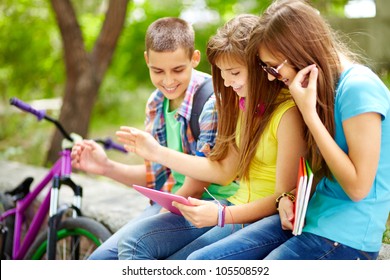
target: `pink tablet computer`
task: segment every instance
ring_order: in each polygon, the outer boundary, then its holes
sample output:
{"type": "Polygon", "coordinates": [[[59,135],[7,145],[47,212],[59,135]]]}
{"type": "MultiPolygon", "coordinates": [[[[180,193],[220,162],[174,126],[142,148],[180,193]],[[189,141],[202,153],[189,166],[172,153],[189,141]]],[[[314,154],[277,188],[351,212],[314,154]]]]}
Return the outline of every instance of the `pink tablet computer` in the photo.
{"type": "Polygon", "coordinates": [[[165,192],[160,191],[153,189],[144,187],[137,185],[133,185],[133,188],[144,195],[160,205],[164,208],[175,214],[179,215],[183,215],[181,213],[176,207],[172,206],[172,201],[176,201],[182,204],[188,205],[190,206],[191,205],[187,199],[181,196],[165,192]]]}

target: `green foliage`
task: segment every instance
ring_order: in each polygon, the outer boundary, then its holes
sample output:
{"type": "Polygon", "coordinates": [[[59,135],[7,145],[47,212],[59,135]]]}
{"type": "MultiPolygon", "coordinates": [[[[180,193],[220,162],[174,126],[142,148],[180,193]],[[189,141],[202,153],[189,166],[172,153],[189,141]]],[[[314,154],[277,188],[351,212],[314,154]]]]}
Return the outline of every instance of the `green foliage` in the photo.
{"type": "Polygon", "coordinates": [[[386,70],[382,70],[381,74],[380,72],[379,74],[383,81],[389,89],[390,87],[390,71],[386,70]]]}
{"type": "Polygon", "coordinates": [[[79,22],[81,29],[83,33],[83,37],[85,45],[87,51],[92,51],[95,41],[99,33],[103,23],[104,19],[104,14],[100,13],[96,15],[92,13],[86,13],[81,15],[80,14],[79,22]]]}
{"type": "Polygon", "coordinates": [[[344,7],[347,3],[350,0],[334,0],[330,1],[326,0],[313,0],[311,1],[313,5],[313,6],[320,10],[323,15],[328,16],[332,15],[333,16],[344,17],[344,7]]]}
{"type": "Polygon", "coordinates": [[[383,239],[382,237],[383,243],[390,244],[390,212],[388,218],[386,225],[386,229],[383,235],[383,239]]]}
{"type": "Polygon", "coordinates": [[[99,99],[94,108],[93,116],[96,116],[92,119],[91,128],[92,131],[98,131],[105,127],[115,127],[117,128],[121,125],[129,125],[142,127],[145,116],[145,107],[147,99],[153,90],[152,88],[147,88],[141,87],[135,91],[110,92],[106,92],[100,95],[99,99]]]}
{"type": "Polygon", "coordinates": [[[0,131],[0,160],[11,160],[41,166],[44,162],[44,153],[47,149],[48,142],[51,132],[52,127],[47,123],[43,121],[39,123],[35,117],[29,114],[19,112],[10,108],[7,108],[6,113],[8,117],[6,118],[0,117],[0,124],[2,129],[0,131]]]}
{"type": "Polygon", "coordinates": [[[46,98],[55,95],[60,96],[62,92],[61,85],[64,78],[63,64],[61,54],[61,44],[57,32],[57,28],[47,1],[42,0],[18,1],[8,0],[0,4],[0,40],[3,44],[0,44],[0,92],[2,92],[2,99],[5,100],[4,92],[8,96],[23,96],[42,98],[46,98]]]}

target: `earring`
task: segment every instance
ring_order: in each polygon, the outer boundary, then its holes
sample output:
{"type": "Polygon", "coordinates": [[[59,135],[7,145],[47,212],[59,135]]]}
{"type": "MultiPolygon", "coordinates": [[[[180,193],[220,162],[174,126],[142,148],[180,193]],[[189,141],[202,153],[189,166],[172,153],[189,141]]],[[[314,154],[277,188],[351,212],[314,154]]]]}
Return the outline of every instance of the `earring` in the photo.
{"type": "MultiPolygon", "coordinates": [[[[264,113],[266,108],[265,107],[265,103],[260,103],[256,106],[255,115],[258,116],[262,116],[264,113]]],[[[239,100],[239,108],[243,111],[245,111],[245,97],[241,97],[239,100]]]]}
{"type": "Polygon", "coordinates": [[[262,116],[264,114],[266,107],[265,108],[265,103],[260,103],[256,106],[256,110],[255,112],[256,116],[262,116]]]}
{"type": "Polygon", "coordinates": [[[245,97],[241,97],[239,100],[239,108],[243,111],[245,111],[245,97]]]}

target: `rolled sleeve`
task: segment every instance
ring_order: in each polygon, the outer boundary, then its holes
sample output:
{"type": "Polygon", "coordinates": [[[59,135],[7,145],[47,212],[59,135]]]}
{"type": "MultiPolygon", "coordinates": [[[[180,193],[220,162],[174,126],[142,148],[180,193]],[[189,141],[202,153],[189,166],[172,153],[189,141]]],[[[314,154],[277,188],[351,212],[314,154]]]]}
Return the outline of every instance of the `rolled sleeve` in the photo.
{"type": "Polygon", "coordinates": [[[197,143],[197,149],[196,154],[199,156],[208,156],[211,150],[214,146],[216,141],[217,131],[217,127],[218,119],[217,112],[215,106],[215,96],[211,96],[205,104],[199,118],[199,124],[200,132],[199,137],[197,143]]]}

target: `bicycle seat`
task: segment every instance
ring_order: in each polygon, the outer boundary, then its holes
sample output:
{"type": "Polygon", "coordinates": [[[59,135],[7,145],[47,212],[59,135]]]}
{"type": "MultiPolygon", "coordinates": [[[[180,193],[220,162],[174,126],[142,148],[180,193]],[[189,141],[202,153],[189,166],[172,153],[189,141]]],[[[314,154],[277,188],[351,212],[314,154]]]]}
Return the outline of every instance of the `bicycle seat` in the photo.
{"type": "Polygon", "coordinates": [[[13,197],[11,198],[15,201],[19,200],[23,198],[29,193],[30,189],[30,187],[34,179],[32,178],[34,177],[28,177],[16,187],[13,190],[5,192],[7,194],[13,197]]]}

